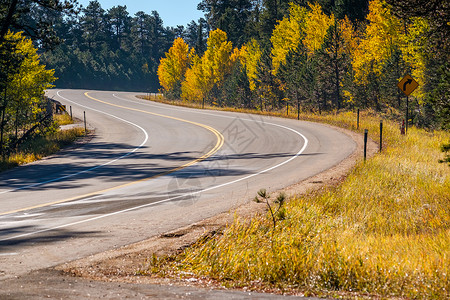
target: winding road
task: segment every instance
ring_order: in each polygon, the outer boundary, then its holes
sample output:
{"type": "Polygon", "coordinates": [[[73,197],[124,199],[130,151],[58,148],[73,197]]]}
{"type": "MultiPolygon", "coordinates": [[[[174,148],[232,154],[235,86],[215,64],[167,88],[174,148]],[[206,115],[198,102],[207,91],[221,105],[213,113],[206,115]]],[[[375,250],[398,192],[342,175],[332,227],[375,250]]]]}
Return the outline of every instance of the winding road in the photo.
{"type": "Polygon", "coordinates": [[[252,199],[260,188],[274,191],[310,177],[334,166],[351,154],[356,146],[352,138],[329,127],[313,123],[238,113],[191,109],[151,102],[136,98],[137,93],[73,90],[49,90],[46,94],[71,108],[75,117],[82,119],[85,111],[88,126],[95,130],[90,141],[74,149],[69,149],[40,161],[0,174],[0,280],[59,264],[113,248],[143,240],[193,223],[234,208],[252,199]]]}

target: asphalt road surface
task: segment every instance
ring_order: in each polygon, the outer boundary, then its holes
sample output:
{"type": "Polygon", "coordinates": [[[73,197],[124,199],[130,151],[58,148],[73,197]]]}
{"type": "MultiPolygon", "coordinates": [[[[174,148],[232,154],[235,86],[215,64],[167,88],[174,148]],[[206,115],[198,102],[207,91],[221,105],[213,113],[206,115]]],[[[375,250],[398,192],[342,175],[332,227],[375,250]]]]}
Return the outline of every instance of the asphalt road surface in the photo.
{"type": "Polygon", "coordinates": [[[353,152],[356,146],[351,138],[326,126],[308,122],[236,113],[183,108],[137,99],[134,93],[74,90],[49,90],[46,94],[71,108],[75,117],[82,119],[84,111],[89,128],[95,129],[93,138],[87,143],[73,150],[66,150],[43,160],[0,174],[0,281],[20,275],[142,240],[204,219],[233,208],[252,199],[261,187],[273,192],[319,173],[337,164],[353,152]]]}

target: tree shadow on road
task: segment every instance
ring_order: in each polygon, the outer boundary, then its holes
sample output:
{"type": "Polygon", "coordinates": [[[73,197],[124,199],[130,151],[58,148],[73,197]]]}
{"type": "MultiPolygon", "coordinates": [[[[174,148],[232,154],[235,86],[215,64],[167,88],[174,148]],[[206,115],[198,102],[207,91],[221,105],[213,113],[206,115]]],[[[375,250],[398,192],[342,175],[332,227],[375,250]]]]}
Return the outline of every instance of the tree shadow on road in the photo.
{"type": "MultiPolygon", "coordinates": [[[[101,143],[90,143],[85,149],[71,152],[60,156],[55,156],[38,163],[23,166],[9,172],[0,175],[0,190],[26,189],[32,191],[39,191],[51,189],[63,190],[81,187],[92,184],[88,179],[93,179],[105,182],[130,182],[162,175],[167,175],[172,171],[201,157],[204,153],[197,151],[188,151],[153,154],[147,153],[148,149],[144,147],[134,153],[127,155],[135,147],[125,144],[101,143]]],[[[244,168],[231,168],[230,165],[237,166],[239,160],[267,160],[280,158],[293,157],[295,153],[284,152],[263,154],[259,153],[248,152],[239,154],[215,155],[206,159],[203,169],[189,168],[188,172],[182,169],[169,175],[183,178],[187,177],[224,176],[235,176],[249,174],[244,168]]]]}

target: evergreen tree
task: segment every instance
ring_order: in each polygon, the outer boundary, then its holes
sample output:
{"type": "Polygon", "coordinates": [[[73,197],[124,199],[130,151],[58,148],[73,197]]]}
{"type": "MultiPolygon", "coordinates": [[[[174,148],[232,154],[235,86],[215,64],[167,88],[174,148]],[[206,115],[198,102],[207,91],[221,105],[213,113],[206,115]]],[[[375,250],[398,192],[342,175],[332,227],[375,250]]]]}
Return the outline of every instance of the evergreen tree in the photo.
{"type": "Polygon", "coordinates": [[[249,81],[245,67],[238,59],[232,69],[231,73],[225,77],[222,89],[218,98],[218,105],[220,106],[251,108],[253,107],[252,102],[252,95],[249,81]]]}
{"type": "Polygon", "coordinates": [[[107,31],[109,34],[109,44],[110,48],[114,51],[120,49],[122,50],[129,45],[129,34],[131,27],[131,18],[128,13],[125,6],[118,5],[113,7],[107,11],[106,17],[108,21],[107,26],[107,31]]]}
{"type": "Polygon", "coordinates": [[[202,0],[198,5],[198,9],[205,12],[208,24],[211,30],[220,29],[225,32],[227,32],[229,39],[233,44],[239,47],[249,40],[249,36],[246,35],[250,30],[248,29],[251,19],[251,15],[252,11],[255,7],[256,1],[248,0],[230,0],[226,1],[222,0],[202,0]]]}
{"type": "Polygon", "coordinates": [[[0,2],[0,42],[2,42],[9,29],[10,30],[21,30],[26,32],[28,36],[33,37],[34,40],[39,41],[43,44],[49,40],[56,41],[55,32],[53,29],[53,23],[47,17],[47,13],[50,11],[62,12],[66,14],[75,14],[78,10],[77,4],[76,0],[6,0],[0,2]]]}
{"type": "Polygon", "coordinates": [[[98,1],[91,1],[86,8],[81,9],[83,14],[80,18],[79,22],[80,26],[80,30],[82,33],[83,42],[86,43],[88,49],[91,50],[98,49],[103,41],[105,43],[106,21],[106,17],[105,12],[98,1]]]}
{"type": "Polygon", "coordinates": [[[208,35],[208,24],[204,18],[200,18],[197,22],[192,20],[188,25],[184,32],[184,36],[186,41],[189,46],[195,48],[197,54],[202,55],[206,49],[206,42],[208,35]]]}
{"type": "Polygon", "coordinates": [[[282,106],[282,100],[284,96],[281,85],[282,82],[274,75],[273,68],[272,59],[268,48],[263,48],[260,60],[259,59],[257,67],[256,86],[257,92],[256,94],[258,98],[256,101],[256,107],[262,111],[270,109],[270,107],[278,107],[282,106]]]}

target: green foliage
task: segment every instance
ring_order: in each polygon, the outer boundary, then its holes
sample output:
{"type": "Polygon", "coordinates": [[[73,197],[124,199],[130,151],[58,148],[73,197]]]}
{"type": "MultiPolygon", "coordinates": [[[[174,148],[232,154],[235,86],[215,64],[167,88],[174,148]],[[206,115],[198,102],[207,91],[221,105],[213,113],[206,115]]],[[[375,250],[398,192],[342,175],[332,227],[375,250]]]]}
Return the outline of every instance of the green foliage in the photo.
{"type": "Polygon", "coordinates": [[[3,157],[13,151],[23,136],[27,136],[30,133],[46,130],[37,127],[39,126],[51,123],[51,113],[47,108],[47,102],[43,101],[44,90],[51,87],[51,84],[55,79],[53,70],[46,70],[44,65],[40,64],[39,57],[37,51],[30,40],[23,37],[21,33],[16,33],[8,32],[0,46],[0,65],[4,66],[2,69],[0,85],[1,104],[0,115],[1,120],[0,125],[0,152],[3,157]]]}
{"type": "Polygon", "coordinates": [[[43,54],[42,59],[48,66],[55,69],[55,74],[59,79],[55,84],[61,88],[83,88],[94,89],[156,91],[161,87],[158,83],[157,70],[160,60],[168,50],[175,38],[175,28],[164,28],[162,20],[157,12],[153,11],[149,14],[138,12],[134,17],[130,16],[125,6],[114,6],[106,12],[97,1],[91,1],[76,18],[68,18],[58,17],[53,20],[55,29],[64,42],[43,54]]]}
{"type": "Polygon", "coordinates": [[[263,49],[260,60],[257,65],[256,89],[257,100],[255,101],[256,105],[255,107],[262,111],[267,110],[279,109],[282,105],[282,100],[284,97],[284,93],[282,83],[279,77],[275,76],[273,70],[273,61],[267,49],[263,49]]]}
{"type": "Polygon", "coordinates": [[[190,47],[195,49],[198,55],[202,55],[206,49],[206,41],[208,37],[208,30],[207,32],[208,25],[205,19],[201,18],[197,21],[192,21],[188,25],[183,35],[186,42],[190,47]]]}
{"type": "Polygon", "coordinates": [[[426,102],[432,105],[434,114],[431,117],[438,120],[442,128],[446,130],[450,130],[450,60],[442,60],[442,58],[438,58],[427,61],[426,75],[428,80],[427,85],[425,88],[426,92],[426,102]]]}
{"type": "Polygon", "coordinates": [[[220,29],[226,32],[230,41],[235,45],[239,47],[248,41],[252,36],[249,36],[250,30],[253,6],[255,1],[247,0],[232,0],[228,1],[208,0],[202,0],[198,5],[198,9],[203,11],[206,15],[207,21],[212,30],[220,29]]]}
{"type": "Polygon", "coordinates": [[[233,65],[231,73],[225,77],[222,87],[217,96],[217,104],[222,107],[241,107],[248,108],[253,107],[252,100],[252,93],[249,79],[247,70],[242,64],[240,60],[238,60],[233,65]]]}
{"type": "Polygon", "coordinates": [[[79,4],[74,0],[34,0],[26,1],[13,0],[9,1],[0,1],[0,42],[3,42],[4,38],[7,34],[8,30],[25,31],[44,47],[49,48],[60,42],[52,22],[55,15],[65,14],[70,17],[78,12],[77,5],[79,4]]]}

